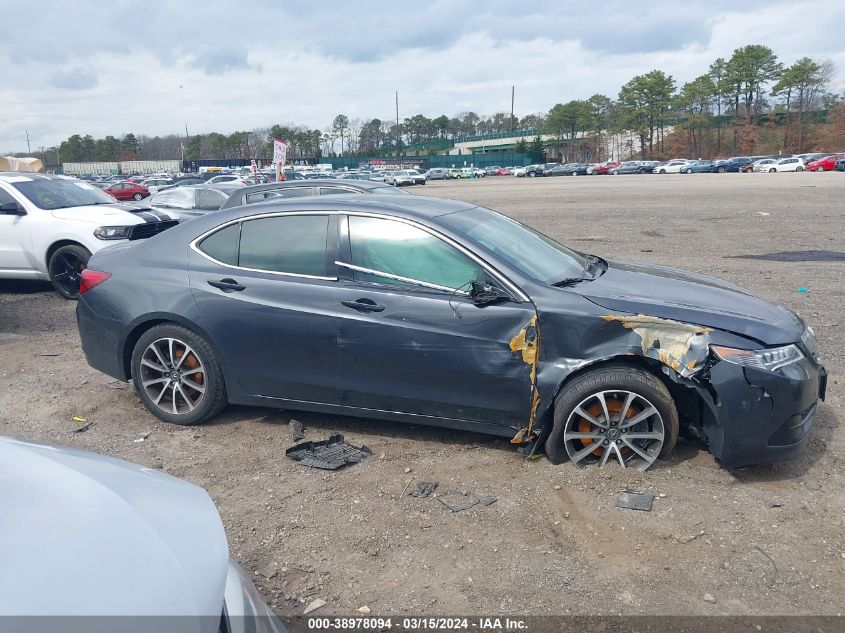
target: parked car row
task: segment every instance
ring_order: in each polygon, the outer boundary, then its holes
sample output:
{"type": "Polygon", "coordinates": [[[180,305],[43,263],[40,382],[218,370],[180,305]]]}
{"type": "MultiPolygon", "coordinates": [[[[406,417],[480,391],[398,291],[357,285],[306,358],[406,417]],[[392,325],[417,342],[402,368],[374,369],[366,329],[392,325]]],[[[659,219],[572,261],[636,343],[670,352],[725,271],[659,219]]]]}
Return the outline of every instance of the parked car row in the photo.
{"type": "Polygon", "coordinates": [[[600,175],[645,174],[670,174],[719,173],[736,172],[745,173],[754,172],[765,173],[845,170],[845,152],[829,154],[825,153],[817,153],[783,156],[736,156],[721,160],[694,160],[679,158],[666,161],[610,161],[602,163],[548,163],[531,165],[512,171],[518,177],[600,175]]]}
{"type": "MultiPolygon", "coordinates": [[[[124,204],[93,184],[71,177],[26,173],[0,172],[0,278],[49,280],[62,296],[72,299],[79,295],[81,283],[85,284],[81,274],[92,254],[107,246],[145,239],[171,228],[177,224],[221,209],[285,198],[317,196],[346,193],[396,194],[407,195],[405,191],[381,182],[339,179],[293,180],[245,186],[241,181],[194,184],[165,188],[152,195],[146,204],[124,204]]],[[[113,192],[135,201],[138,193],[118,182],[111,186],[113,192]]]]}

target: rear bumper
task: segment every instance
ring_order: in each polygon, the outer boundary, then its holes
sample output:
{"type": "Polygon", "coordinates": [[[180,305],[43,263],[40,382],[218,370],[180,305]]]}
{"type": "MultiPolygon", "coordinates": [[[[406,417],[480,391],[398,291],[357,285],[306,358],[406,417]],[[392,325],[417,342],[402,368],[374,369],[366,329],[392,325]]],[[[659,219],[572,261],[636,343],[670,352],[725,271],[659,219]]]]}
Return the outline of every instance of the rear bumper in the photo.
{"type": "Polygon", "coordinates": [[[807,441],[816,415],[818,400],[825,397],[827,372],[823,367],[810,357],[773,372],[722,362],[718,363],[711,368],[710,383],[715,418],[704,424],[711,451],[725,467],[737,467],[792,459],[800,453],[807,441]]]}
{"type": "Polygon", "coordinates": [[[87,361],[94,368],[110,376],[124,381],[130,379],[124,367],[123,350],[123,333],[126,329],[127,325],[119,321],[103,317],[95,313],[85,299],[81,297],[77,304],[76,315],[82,348],[87,361]]]}

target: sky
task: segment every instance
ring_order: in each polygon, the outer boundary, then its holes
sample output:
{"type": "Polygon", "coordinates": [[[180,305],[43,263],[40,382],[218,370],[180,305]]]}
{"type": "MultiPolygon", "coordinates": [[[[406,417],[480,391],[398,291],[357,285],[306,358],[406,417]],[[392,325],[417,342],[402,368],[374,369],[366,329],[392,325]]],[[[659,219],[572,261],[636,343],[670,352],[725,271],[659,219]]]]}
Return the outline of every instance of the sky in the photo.
{"type": "Polygon", "coordinates": [[[515,86],[515,115],[545,112],[554,104],[599,93],[616,98],[621,85],[636,75],[658,68],[672,75],[679,85],[703,73],[716,57],[729,57],[735,48],[751,43],[769,45],[787,66],[802,56],[835,62],[834,91],[845,93],[845,3],[762,0],[692,2],[612,0],[597,2],[462,0],[336,2],[332,0],[290,3],[268,0],[166,2],[157,0],[43,0],[29,3],[3,3],[0,32],[0,153],[26,150],[27,130],[33,153],[57,144],[71,135],[182,134],[214,131],[225,133],[291,122],[325,130],[339,112],[353,118],[395,118],[394,92],[398,90],[400,119],[420,113],[430,117],[472,111],[484,115],[510,110],[511,85],[515,86]]]}

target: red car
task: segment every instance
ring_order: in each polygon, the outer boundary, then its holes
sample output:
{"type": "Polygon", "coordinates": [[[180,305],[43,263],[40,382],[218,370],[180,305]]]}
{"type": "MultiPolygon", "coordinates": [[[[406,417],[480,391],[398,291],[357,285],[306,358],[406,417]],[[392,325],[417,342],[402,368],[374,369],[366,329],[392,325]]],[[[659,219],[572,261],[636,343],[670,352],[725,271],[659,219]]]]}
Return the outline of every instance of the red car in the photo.
{"type": "Polygon", "coordinates": [[[806,166],[807,171],[831,171],[835,169],[837,160],[845,157],[843,154],[835,154],[810,162],[806,166]]]}
{"type": "Polygon", "coordinates": [[[503,176],[512,175],[513,173],[514,172],[510,169],[505,167],[500,167],[495,171],[495,175],[498,176],[503,176]]]}
{"type": "Polygon", "coordinates": [[[150,195],[149,190],[145,187],[129,181],[125,181],[116,183],[104,189],[104,192],[119,200],[128,200],[133,199],[138,201],[150,195]]]}
{"type": "Polygon", "coordinates": [[[611,170],[619,167],[622,163],[618,161],[611,163],[606,163],[596,166],[593,170],[593,174],[600,175],[604,175],[608,174],[611,170]]]}

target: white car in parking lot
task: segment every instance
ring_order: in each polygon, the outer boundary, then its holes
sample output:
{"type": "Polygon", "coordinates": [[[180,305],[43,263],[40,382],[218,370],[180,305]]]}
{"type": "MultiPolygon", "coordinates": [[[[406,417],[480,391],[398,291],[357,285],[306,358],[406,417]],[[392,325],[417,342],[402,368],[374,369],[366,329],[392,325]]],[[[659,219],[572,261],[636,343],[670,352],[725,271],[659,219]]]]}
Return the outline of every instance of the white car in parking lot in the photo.
{"type": "Polygon", "coordinates": [[[75,298],[79,295],[80,274],[93,253],[109,245],[150,237],[177,224],[167,213],[119,202],[91,184],[74,178],[30,173],[0,172],[0,278],[11,279],[49,280],[60,294],[67,298],[75,298]]]}
{"type": "Polygon", "coordinates": [[[680,173],[691,161],[684,159],[675,159],[662,164],[658,164],[653,170],[653,173],[658,174],[680,173]]]}
{"type": "Polygon", "coordinates": [[[805,171],[806,167],[802,159],[796,156],[797,157],[791,157],[779,159],[775,163],[766,165],[761,171],[770,173],[781,172],[798,172],[805,171]]]}

